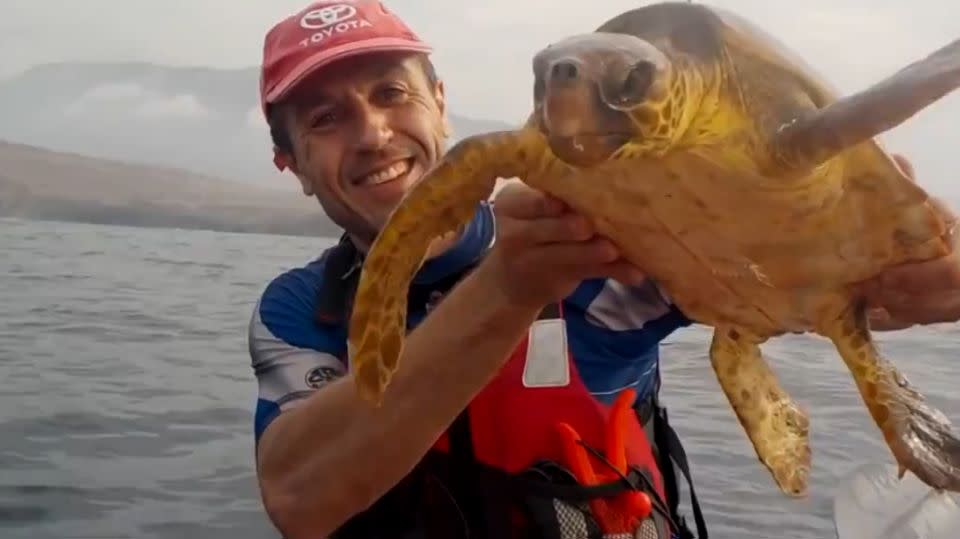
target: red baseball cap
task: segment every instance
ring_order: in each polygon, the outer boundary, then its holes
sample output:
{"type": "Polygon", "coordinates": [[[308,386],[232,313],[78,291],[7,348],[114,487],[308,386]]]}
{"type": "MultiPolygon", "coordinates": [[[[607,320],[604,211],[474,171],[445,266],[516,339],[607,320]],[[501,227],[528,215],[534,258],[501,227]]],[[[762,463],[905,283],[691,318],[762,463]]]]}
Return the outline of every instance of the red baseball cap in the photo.
{"type": "Polygon", "coordinates": [[[316,70],[334,61],[359,54],[381,51],[395,51],[432,52],[432,48],[418,37],[400,18],[390,11],[378,0],[320,0],[312,3],[302,10],[284,19],[271,28],[265,37],[260,82],[261,105],[265,114],[267,105],[283,97],[298,83],[316,70]]]}

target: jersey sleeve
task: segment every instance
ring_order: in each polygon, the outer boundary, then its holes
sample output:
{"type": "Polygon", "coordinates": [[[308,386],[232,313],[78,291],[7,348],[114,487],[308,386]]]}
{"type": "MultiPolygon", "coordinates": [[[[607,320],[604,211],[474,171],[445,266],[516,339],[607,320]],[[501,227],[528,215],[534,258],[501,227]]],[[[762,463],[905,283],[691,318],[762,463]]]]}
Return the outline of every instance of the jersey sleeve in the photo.
{"type": "Polygon", "coordinates": [[[655,392],[659,382],[659,344],[676,330],[691,323],[654,281],[647,280],[636,286],[629,286],[611,279],[594,279],[583,282],[564,302],[569,345],[576,360],[581,379],[595,397],[609,404],[624,388],[633,387],[642,397],[655,392]]]}
{"type": "Polygon", "coordinates": [[[315,324],[313,313],[315,308],[319,276],[302,268],[282,275],[270,283],[257,303],[251,316],[248,334],[249,353],[258,388],[254,423],[255,439],[257,443],[268,425],[283,412],[294,407],[316,391],[346,373],[346,367],[341,358],[346,345],[340,328],[315,324]]]}
{"type": "Polygon", "coordinates": [[[595,279],[582,283],[568,299],[575,307],[574,319],[578,319],[592,328],[591,338],[607,341],[610,346],[627,348],[637,353],[653,348],[675,331],[692,323],[657,283],[649,279],[636,286],[629,286],[610,279],[595,279]]]}

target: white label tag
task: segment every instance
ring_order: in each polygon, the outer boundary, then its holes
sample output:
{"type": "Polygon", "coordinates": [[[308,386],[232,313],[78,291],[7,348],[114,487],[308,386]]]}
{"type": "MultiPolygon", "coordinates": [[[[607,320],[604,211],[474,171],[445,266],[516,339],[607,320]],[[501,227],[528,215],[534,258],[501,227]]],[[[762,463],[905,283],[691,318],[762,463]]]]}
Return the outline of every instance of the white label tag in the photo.
{"type": "Polygon", "coordinates": [[[561,318],[540,320],[532,324],[528,337],[526,360],[522,377],[523,385],[528,388],[545,387],[564,387],[570,383],[570,376],[566,329],[565,321],[561,318]]]}

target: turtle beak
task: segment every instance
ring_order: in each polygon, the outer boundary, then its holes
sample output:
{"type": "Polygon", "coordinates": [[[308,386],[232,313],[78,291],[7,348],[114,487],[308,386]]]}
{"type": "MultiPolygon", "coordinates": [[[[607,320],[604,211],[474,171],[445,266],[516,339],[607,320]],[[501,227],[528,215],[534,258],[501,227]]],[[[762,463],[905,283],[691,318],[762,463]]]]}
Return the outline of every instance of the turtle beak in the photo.
{"type": "Polygon", "coordinates": [[[581,61],[574,57],[563,57],[555,60],[550,64],[547,73],[547,84],[549,89],[559,89],[568,88],[577,85],[581,79],[583,70],[581,61]]]}
{"type": "MultiPolygon", "coordinates": [[[[552,136],[565,137],[581,135],[620,134],[632,134],[630,119],[620,110],[610,105],[604,97],[604,87],[606,78],[601,78],[599,73],[592,73],[579,57],[571,56],[560,56],[547,65],[543,71],[542,104],[542,124],[552,136]]],[[[631,79],[630,84],[634,84],[639,81],[631,79]]],[[[625,79],[620,76],[621,87],[625,79]]]]}
{"type": "Polygon", "coordinates": [[[592,110],[595,105],[595,94],[581,76],[581,67],[578,59],[562,58],[551,63],[546,70],[543,103],[543,119],[545,127],[555,136],[571,136],[584,131],[585,116],[582,112],[592,110]]]}

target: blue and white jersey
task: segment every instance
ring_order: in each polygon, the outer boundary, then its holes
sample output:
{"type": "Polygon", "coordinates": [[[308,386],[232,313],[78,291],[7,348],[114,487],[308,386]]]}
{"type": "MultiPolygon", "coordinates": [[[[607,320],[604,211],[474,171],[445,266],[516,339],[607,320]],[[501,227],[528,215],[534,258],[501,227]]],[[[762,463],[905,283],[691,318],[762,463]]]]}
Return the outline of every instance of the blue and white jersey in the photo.
{"type": "MultiPolygon", "coordinates": [[[[295,406],[313,392],[346,373],[346,321],[327,322],[317,316],[322,287],[330,277],[327,266],[331,255],[329,250],[314,261],[279,275],[266,288],[254,309],[249,325],[249,350],[259,389],[255,417],[255,436],[258,441],[266,426],[282,412],[295,406]]],[[[621,390],[634,387],[642,400],[657,388],[659,377],[659,343],[675,330],[691,323],[651,281],[630,288],[613,280],[597,279],[583,282],[562,304],[569,346],[580,376],[592,394],[604,402],[611,402],[621,390]]],[[[480,260],[494,242],[495,223],[490,203],[479,205],[476,215],[457,244],[441,256],[427,262],[416,275],[414,284],[427,291],[409,302],[408,325],[413,328],[423,319],[435,299],[447,291],[460,275],[480,260]]]]}

